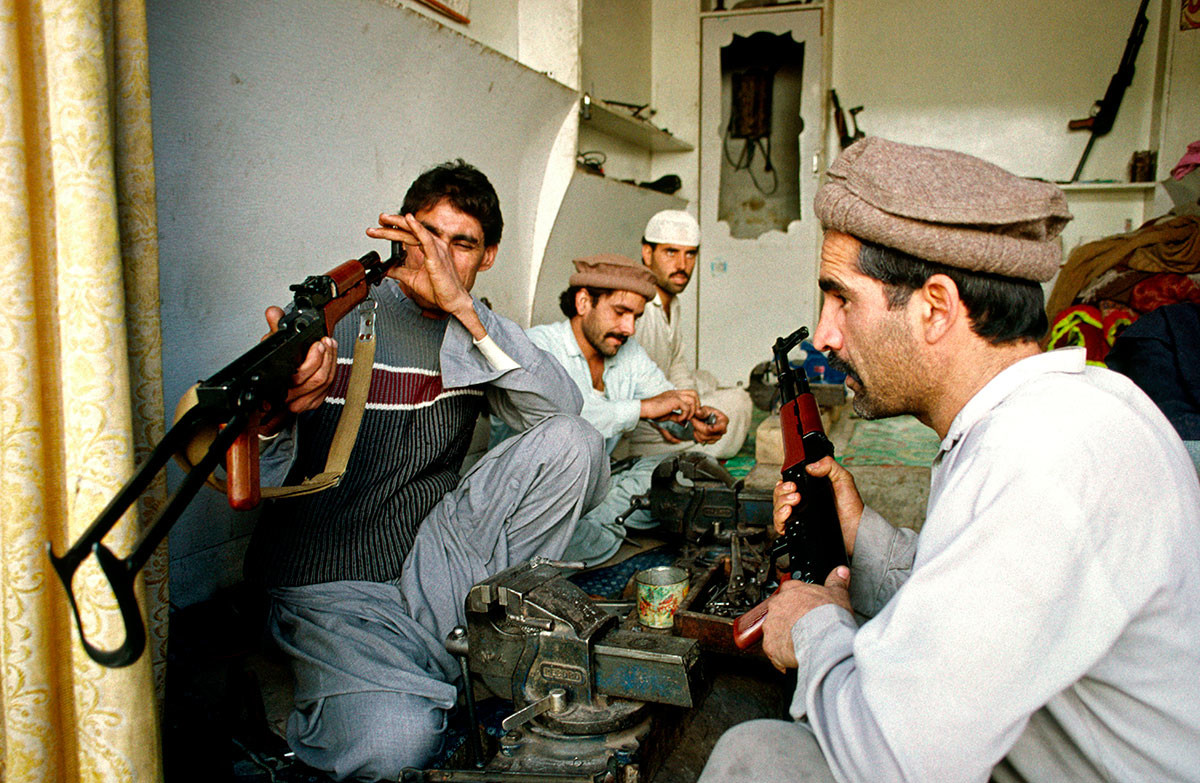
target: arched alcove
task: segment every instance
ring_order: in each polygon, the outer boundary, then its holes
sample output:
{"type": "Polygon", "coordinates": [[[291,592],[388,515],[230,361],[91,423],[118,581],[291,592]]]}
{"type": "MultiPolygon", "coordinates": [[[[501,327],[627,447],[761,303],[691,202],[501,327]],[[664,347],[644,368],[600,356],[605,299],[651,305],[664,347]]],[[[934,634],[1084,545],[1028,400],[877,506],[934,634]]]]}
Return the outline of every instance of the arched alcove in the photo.
{"type": "Polygon", "coordinates": [[[698,286],[697,363],[728,385],[747,381],[751,367],[770,356],[771,342],[803,325],[813,326],[818,303],[816,279],[819,228],[811,210],[818,178],[824,99],[823,67],[827,18],[823,6],[791,6],[704,16],[701,23],[700,199],[701,251],[695,278],[698,286]],[[773,183],[763,180],[766,144],[758,144],[769,132],[773,183]],[[748,168],[733,165],[752,140],[755,151],[748,168]]]}
{"type": "Polygon", "coordinates": [[[752,240],[768,230],[786,231],[792,221],[801,219],[799,177],[799,137],[802,130],[801,107],[805,43],[795,41],[790,30],[779,34],[761,30],[748,36],[734,34],[731,41],[720,49],[722,115],[726,118],[722,129],[718,219],[729,224],[731,237],[752,240]]]}

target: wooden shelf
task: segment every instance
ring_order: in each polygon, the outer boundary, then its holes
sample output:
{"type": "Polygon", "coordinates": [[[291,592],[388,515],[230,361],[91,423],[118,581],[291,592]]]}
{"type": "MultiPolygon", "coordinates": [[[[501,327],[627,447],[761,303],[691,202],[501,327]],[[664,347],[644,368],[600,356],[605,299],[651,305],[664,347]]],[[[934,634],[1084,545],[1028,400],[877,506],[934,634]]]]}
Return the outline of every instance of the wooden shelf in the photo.
{"type": "Polygon", "coordinates": [[[692,145],[676,137],[647,121],[634,118],[607,108],[598,100],[592,100],[590,107],[591,117],[583,122],[599,132],[622,139],[657,152],[673,152],[690,151],[694,149],[692,145]]]}
{"type": "Polygon", "coordinates": [[[1065,183],[1054,183],[1065,192],[1091,192],[1140,191],[1151,190],[1158,184],[1155,180],[1148,182],[1087,182],[1065,183]]]}
{"type": "MultiPolygon", "coordinates": [[[[743,15],[757,13],[801,10],[817,8],[821,8],[826,4],[820,0],[813,0],[806,2],[799,0],[795,2],[789,2],[779,3],[781,4],[750,7],[738,9],[728,8],[724,10],[702,10],[699,15],[702,17],[743,15]]],[[[729,0],[735,3],[736,0],[729,0]]]]}

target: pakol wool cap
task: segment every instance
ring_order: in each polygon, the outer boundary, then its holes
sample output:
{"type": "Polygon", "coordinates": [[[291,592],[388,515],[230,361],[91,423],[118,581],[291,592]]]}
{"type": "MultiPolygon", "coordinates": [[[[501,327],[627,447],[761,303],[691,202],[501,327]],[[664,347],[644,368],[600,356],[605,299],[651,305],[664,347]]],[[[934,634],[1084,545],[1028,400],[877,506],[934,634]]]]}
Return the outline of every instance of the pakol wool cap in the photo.
{"type": "Polygon", "coordinates": [[[649,301],[658,294],[653,274],[642,264],[619,254],[604,253],[572,260],[577,271],[569,279],[569,286],[592,287],[613,290],[628,290],[644,296],[649,301]]]}
{"type": "Polygon", "coordinates": [[[662,243],[672,244],[687,247],[698,247],[700,243],[700,228],[694,217],[685,211],[677,210],[664,210],[657,213],[648,221],[643,236],[646,242],[657,244],[662,243]]]}
{"type": "Polygon", "coordinates": [[[931,261],[963,269],[1042,282],[1052,278],[1061,264],[1061,248],[1055,239],[1071,217],[1063,192],[1051,183],[1023,178],[978,158],[953,151],[908,145],[870,136],[846,149],[828,170],[829,180],[817,192],[813,208],[824,226],[931,261]]]}

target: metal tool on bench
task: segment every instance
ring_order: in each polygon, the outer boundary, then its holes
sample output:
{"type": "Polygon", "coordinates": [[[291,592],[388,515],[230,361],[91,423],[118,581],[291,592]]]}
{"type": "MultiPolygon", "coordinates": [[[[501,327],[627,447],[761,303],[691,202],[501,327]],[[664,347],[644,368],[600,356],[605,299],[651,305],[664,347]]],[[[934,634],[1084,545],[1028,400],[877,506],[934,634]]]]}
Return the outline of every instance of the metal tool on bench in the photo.
{"type": "Polygon", "coordinates": [[[679,537],[696,544],[715,540],[728,541],[731,532],[738,523],[738,505],[742,484],[713,458],[694,452],[687,452],[662,460],[652,473],[650,487],[646,493],[632,498],[630,507],[615,519],[621,525],[637,510],[647,510],[658,523],[657,533],[667,538],[679,537]]]}
{"type": "MultiPolygon", "coordinates": [[[[669,420],[656,420],[651,423],[659,429],[667,432],[680,441],[696,441],[694,427],[695,419],[690,419],[682,423],[669,420]]],[[[716,424],[718,417],[716,413],[711,413],[702,419],[707,425],[711,426],[716,424]]],[[[681,409],[675,409],[672,413],[681,414],[681,409]]]]}
{"type": "MultiPolygon", "coordinates": [[[[699,645],[693,640],[623,628],[620,617],[602,610],[583,590],[564,578],[564,569],[543,559],[512,567],[474,586],[466,598],[467,629],[452,633],[446,647],[463,661],[469,712],[473,712],[472,681],[476,676],[495,694],[513,699],[515,711],[503,721],[499,754],[485,763],[477,744],[469,750],[478,769],[426,771],[424,780],[480,780],[481,771],[496,780],[593,780],[619,782],[636,780],[645,739],[655,730],[652,705],[694,706],[701,680],[699,645]]],[[[469,732],[468,742],[478,742],[478,734],[469,732]]]]}
{"type": "Polygon", "coordinates": [[[683,636],[699,640],[706,651],[737,652],[728,642],[730,621],[755,605],[764,597],[763,586],[772,582],[769,551],[772,498],[769,492],[748,490],[712,457],[694,452],[687,452],[664,459],[654,470],[648,492],[632,498],[630,508],[616,519],[622,524],[635,511],[646,510],[659,525],[652,530],[656,536],[680,545],[676,564],[687,568],[693,577],[690,590],[675,617],[676,632],[683,636]]]}

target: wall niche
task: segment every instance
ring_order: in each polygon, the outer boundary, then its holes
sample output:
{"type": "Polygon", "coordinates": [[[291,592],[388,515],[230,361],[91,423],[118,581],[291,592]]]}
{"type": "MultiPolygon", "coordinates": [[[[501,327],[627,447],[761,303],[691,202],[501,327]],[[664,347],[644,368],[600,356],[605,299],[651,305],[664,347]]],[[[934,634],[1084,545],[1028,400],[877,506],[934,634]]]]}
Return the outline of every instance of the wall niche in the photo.
{"type": "Polygon", "coordinates": [[[786,231],[789,224],[801,218],[799,176],[800,157],[798,140],[803,129],[801,112],[805,43],[794,40],[791,32],[776,33],[759,31],[747,36],[734,34],[731,41],[720,49],[721,89],[723,124],[718,211],[718,219],[728,224],[731,238],[754,239],[769,230],[786,231]]]}

